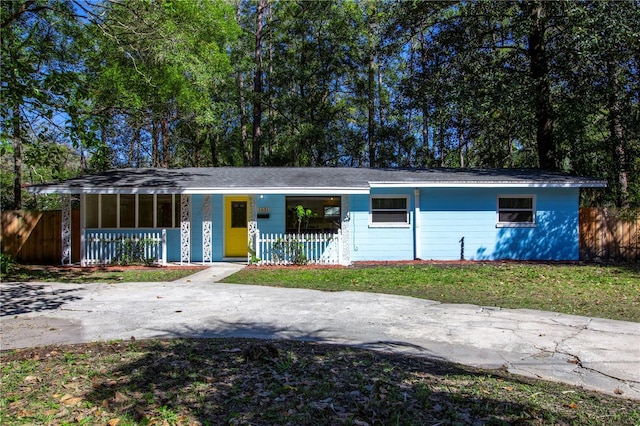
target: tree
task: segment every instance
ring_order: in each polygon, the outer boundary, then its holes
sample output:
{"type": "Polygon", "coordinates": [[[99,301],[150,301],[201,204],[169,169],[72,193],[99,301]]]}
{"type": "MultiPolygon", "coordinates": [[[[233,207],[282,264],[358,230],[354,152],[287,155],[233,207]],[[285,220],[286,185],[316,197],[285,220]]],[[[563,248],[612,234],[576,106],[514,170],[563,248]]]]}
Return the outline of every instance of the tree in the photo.
{"type": "Polygon", "coordinates": [[[230,3],[203,1],[188,2],[158,2],[108,3],[101,18],[95,21],[94,33],[98,41],[96,61],[92,63],[90,72],[95,75],[96,111],[107,110],[111,127],[119,122],[132,129],[131,134],[143,143],[146,159],[154,166],[168,167],[183,161],[175,156],[179,153],[188,156],[187,162],[200,161],[203,149],[209,149],[215,137],[214,129],[222,124],[222,99],[215,93],[226,86],[225,81],[232,71],[227,49],[240,32],[234,18],[234,10],[230,3]],[[177,129],[184,131],[191,140],[189,153],[179,149],[177,129]]]}
{"type": "MultiPolygon", "coordinates": [[[[35,149],[44,153],[60,152],[57,145],[62,142],[59,137],[72,138],[72,129],[65,121],[70,117],[75,118],[72,103],[73,94],[80,90],[81,81],[77,71],[79,58],[71,40],[79,36],[79,26],[70,2],[59,0],[16,2],[3,0],[0,20],[2,28],[2,101],[0,106],[2,150],[13,155],[13,199],[3,198],[3,208],[23,208],[23,176],[25,167],[38,166],[23,156],[27,152],[35,149]]],[[[54,162],[55,155],[37,156],[44,161],[50,161],[49,166],[58,172],[53,177],[68,176],[67,171],[61,168],[61,163],[54,162]]]]}

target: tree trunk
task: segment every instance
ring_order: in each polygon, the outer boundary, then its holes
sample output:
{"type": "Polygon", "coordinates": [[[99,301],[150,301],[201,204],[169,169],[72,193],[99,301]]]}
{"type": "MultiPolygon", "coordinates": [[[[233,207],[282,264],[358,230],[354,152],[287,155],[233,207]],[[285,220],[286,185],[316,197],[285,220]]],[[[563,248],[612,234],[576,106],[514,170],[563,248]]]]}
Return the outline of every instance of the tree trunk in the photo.
{"type": "Polygon", "coordinates": [[[160,166],[163,168],[169,168],[169,152],[170,146],[169,148],[168,125],[168,118],[166,114],[162,118],[160,126],[161,126],[162,151],[161,156],[161,162],[160,166]]]}
{"type": "Polygon", "coordinates": [[[13,145],[14,167],[14,209],[18,210],[22,208],[22,145],[21,120],[20,105],[16,102],[13,109],[13,145]]]}
{"type": "MultiPolygon", "coordinates": [[[[423,161],[422,166],[432,166],[432,158],[429,137],[429,104],[427,99],[423,99],[421,103],[422,121],[422,128],[421,133],[422,139],[423,161]]],[[[424,68],[426,65],[426,50],[425,33],[422,31],[420,35],[420,59],[424,68]]]]}
{"type": "Polygon", "coordinates": [[[152,114],[151,128],[152,132],[152,167],[158,167],[160,162],[159,159],[159,136],[160,132],[159,131],[159,127],[155,121],[155,114],[152,114]]]}
{"type": "Polygon", "coordinates": [[[384,128],[386,124],[386,118],[385,109],[387,106],[384,101],[383,90],[384,92],[382,73],[382,68],[379,63],[376,63],[377,83],[378,112],[378,119],[380,128],[384,128]]]}
{"type": "Polygon", "coordinates": [[[545,16],[544,2],[530,1],[528,4],[531,23],[528,39],[528,52],[530,60],[530,73],[533,83],[536,126],[536,139],[539,164],[540,168],[550,170],[559,170],[559,165],[553,133],[553,110],[549,82],[549,72],[546,52],[545,29],[544,14],[545,16]]]}
{"type": "Polygon", "coordinates": [[[445,131],[444,126],[441,122],[440,125],[440,167],[444,167],[446,166],[445,159],[445,131]]]}
{"type": "Polygon", "coordinates": [[[251,166],[259,166],[261,163],[262,137],[261,121],[262,117],[263,71],[262,45],[263,29],[263,20],[264,10],[267,4],[267,0],[259,0],[257,6],[255,40],[256,44],[255,49],[255,61],[254,82],[253,93],[254,91],[253,112],[252,151],[252,155],[251,166]]]}
{"type": "MultiPolygon", "coordinates": [[[[269,124],[268,129],[268,151],[269,157],[272,157],[277,143],[277,130],[275,124],[275,112],[273,92],[268,86],[267,91],[269,95],[268,100],[268,120],[269,124]]],[[[273,43],[272,41],[273,37],[268,37],[268,57],[267,82],[271,82],[273,77],[273,43]]],[[[272,20],[273,18],[271,5],[267,4],[267,21],[268,25],[272,25],[272,20]]]]}
{"type": "MultiPolygon", "coordinates": [[[[248,120],[246,110],[245,86],[243,70],[239,69],[236,76],[236,81],[238,93],[238,103],[240,126],[240,135],[241,139],[240,142],[243,158],[243,165],[248,166],[251,162],[251,148],[248,142],[247,125],[248,120]]],[[[239,26],[240,24],[241,15],[240,6],[240,2],[236,2],[236,20],[239,26]]],[[[215,143],[214,139],[210,137],[210,144],[214,144],[215,143]]],[[[217,163],[217,159],[213,157],[214,165],[217,163]]],[[[212,145],[212,156],[214,156],[214,150],[212,145]]]]}
{"type": "Polygon", "coordinates": [[[217,148],[219,144],[220,140],[220,137],[218,132],[216,132],[215,136],[214,136],[210,134],[208,135],[210,146],[212,161],[212,166],[214,167],[218,167],[219,165],[218,157],[217,152],[217,148]]]}
{"type": "Polygon", "coordinates": [[[377,166],[375,131],[375,49],[373,37],[373,28],[372,17],[373,11],[370,9],[369,24],[369,39],[368,72],[368,86],[367,84],[368,110],[367,138],[369,153],[369,166],[373,168],[377,166]]]}
{"type": "Polygon", "coordinates": [[[618,88],[619,83],[616,65],[614,61],[610,61],[607,65],[607,71],[609,79],[608,101],[609,107],[608,121],[613,159],[613,170],[617,179],[617,207],[627,208],[630,206],[628,184],[628,174],[626,166],[626,152],[624,132],[621,119],[622,110],[618,88]]]}
{"type": "Polygon", "coordinates": [[[465,167],[465,154],[467,146],[467,142],[464,137],[463,130],[461,127],[458,130],[458,131],[460,135],[459,148],[459,155],[460,167],[463,168],[465,167]]]}

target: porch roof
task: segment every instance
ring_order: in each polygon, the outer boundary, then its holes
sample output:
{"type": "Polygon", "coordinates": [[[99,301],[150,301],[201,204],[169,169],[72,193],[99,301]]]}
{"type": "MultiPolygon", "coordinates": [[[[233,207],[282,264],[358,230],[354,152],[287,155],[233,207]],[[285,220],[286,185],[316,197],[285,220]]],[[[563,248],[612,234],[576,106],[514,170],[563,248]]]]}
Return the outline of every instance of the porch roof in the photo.
{"type": "Polygon", "coordinates": [[[606,182],[601,180],[533,169],[414,169],[323,167],[214,167],[204,168],[161,169],[157,168],[117,169],[67,180],[63,182],[29,186],[29,192],[42,194],[157,193],[213,194],[340,194],[369,193],[371,188],[382,187],[533,187],[606,187],[606,182]]]}

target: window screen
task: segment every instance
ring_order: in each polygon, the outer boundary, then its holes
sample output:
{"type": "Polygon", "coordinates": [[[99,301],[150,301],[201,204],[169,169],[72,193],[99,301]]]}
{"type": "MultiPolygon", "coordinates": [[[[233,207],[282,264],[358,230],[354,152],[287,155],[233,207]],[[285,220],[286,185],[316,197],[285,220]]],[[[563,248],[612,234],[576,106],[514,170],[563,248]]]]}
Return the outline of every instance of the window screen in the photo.
{"type": "Polygon", "coordinates": [[[406,197],[400,197],[396,198],[390,197],[386,197],[382,198],[371,198],[371,223],[408,223],[408,201],[406,197]]]}
{"type": "Polygon", "coordinates": [[[499,197],[498,202],[498,223],[517,224],[531,224],[535,222],[534,207],[534,201],[532,196],[521,196],[517,197],[499,197]]]}

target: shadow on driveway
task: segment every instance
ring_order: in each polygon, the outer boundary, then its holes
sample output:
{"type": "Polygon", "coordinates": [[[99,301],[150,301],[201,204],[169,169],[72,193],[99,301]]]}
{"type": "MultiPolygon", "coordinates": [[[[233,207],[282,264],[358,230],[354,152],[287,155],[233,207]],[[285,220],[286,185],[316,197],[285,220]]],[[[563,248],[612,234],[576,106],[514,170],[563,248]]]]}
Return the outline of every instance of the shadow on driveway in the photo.
{"type": "Polygon", "coordinates": [[[44,284],[40,284],[12,283],[3,285],[0,291],[0,305],[2,308],[0,312],[0,317],[10,316],[35,312],[40,312],[59,309],[63,304],[82,298],[72,294],[83,288],[63,289],[55,289],[51,286],[44,284]]]}

